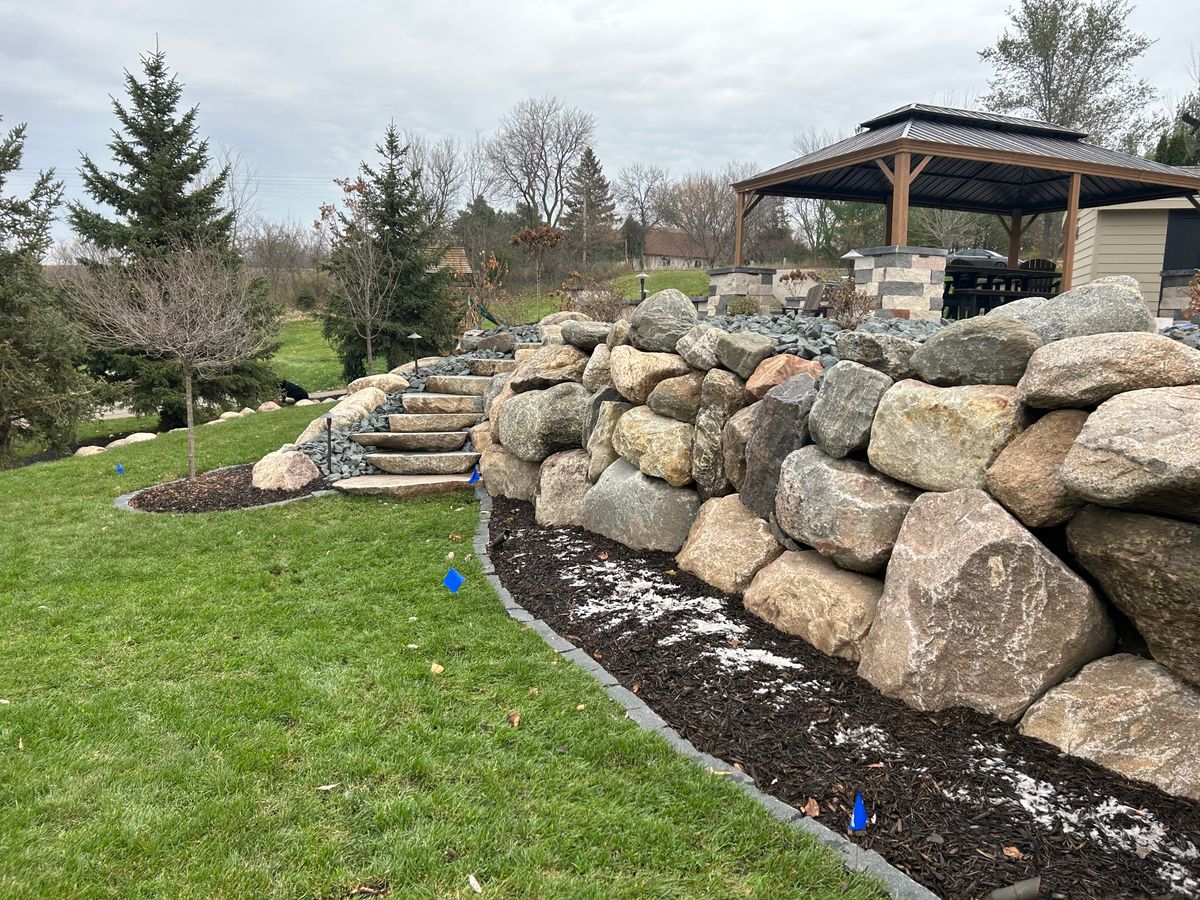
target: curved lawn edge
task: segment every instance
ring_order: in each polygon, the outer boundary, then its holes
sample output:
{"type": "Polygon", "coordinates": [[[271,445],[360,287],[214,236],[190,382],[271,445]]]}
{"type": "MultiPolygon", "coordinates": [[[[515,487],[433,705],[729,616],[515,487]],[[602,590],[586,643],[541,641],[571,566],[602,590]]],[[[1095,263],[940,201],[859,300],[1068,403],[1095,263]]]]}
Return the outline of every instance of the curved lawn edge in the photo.
{"type": "MultiPolygon", "coordinates": [[[[260,509],[284,505],[304,500],[338,494],[334,489],[323,489],[285,499],[250,506],[219,510],[211,510],[200,512],[143,510],[133,506],[131,501],[139,495],[162,485],[174,483],[183,479],[174,479],[169,482],[162,482],[151,485],[120,495],[114,499],[113,504],[117,509],[127,512],[150,515],[202,515],[260,509]]],[[[218,467],[199,474],[207,474],[211,472],[218,472],[241,467],[245,463],[218,467]]]]}
{"type": "Polygon", "coordinates": [[[635,694],[625,688],[597,661],[556,632],[545,622],[536,618],[518,603],[500,581],[488,553],[492,499],[480,482],[475,493],[481,511],[472,548],[484,576],[500,598],[507,614],[515,621],[526,624],[557,654],[582,669],[602,686],[607,694],[623,708],[627,717],[643,729],[662,737],[677,753],[715,775],[725,776],[777,820],[811,836],[820,844],[836,852],[848,870],[862,873],[879,881],[887,894],[897,900],[938,900],[936,895],[893,866],[877,852],[863,848],[781,800],[759,790],[751,776],[716,757],[701,751],[671,727],[635,694]]]}

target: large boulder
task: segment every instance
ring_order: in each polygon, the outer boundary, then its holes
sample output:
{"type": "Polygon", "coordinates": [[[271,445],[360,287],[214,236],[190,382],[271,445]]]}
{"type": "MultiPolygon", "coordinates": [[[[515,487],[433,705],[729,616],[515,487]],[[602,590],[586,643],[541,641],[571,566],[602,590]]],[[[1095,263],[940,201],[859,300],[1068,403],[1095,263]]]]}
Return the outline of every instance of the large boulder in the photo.
{"type": "Polygon", "coordinates": [[[327,414],[332,418],[332,424],[328,426],[325,416],[314,419],[296,439],[293,443],[300,445],[324,434],[328,427],[335,432],[348,430],[373,413],[376,408],[387,402],[387,395],[377,387],[367,386],[352,394],[348,394],[329,410],[327,414]]]}
{"type": "Polygon", "coordinates": [[[347,394],[353,394],[367,387],[375,387],[387,393],[403,392],[409,388],[409,381],[402,376],[388,373],[383,374],[369,375],[351,381],[347,386],[347,394]]]}
{"type": "Polygon", "coordinates": [[[733,489],[725,470],[725,459],[722,433],[730,417],[742,406],[746,385],[737,375],[716,367],[705,374],[701,387],[700,407],[696,416],[696,425],[692,449],[692,473],[700,498],[707,499],[730,493],[733,489]]]}
{"type": "Polygon", "coordinates": [[[560,452],[547,457],[540,467],[534,498],[535,520],[539,525],[550,527],[562,527],[579,526],[583,525],[583,499],[590,485],[588,476],[589,455],[584,449],[560,452]]]}
{"type": "Polygon", "coordinates": [[[624,460],[618,460],[607,468],[584,497],[584,527],[632,548],[676,552],[682,547],[698,510],[700,503],[694,491],[669,485],[665,481],[647,476],[624,460]]]}
{"type": "Polygon", "coordinates": [[[1067,488],[1081,498],[1100,505],[1160,512],[1180,518],[1200,519],[1200,385],[1139,390],[1117,395],[1101,404],[1088,419],[1064,461],[1061,475],[1067,488]]]}
{"type": "Polygon", "coordinates": [[[987,491],[1028,527],[1039,528],[1061,525],[1077,512],[1083,503],[1068,491],[1061,477],[1062,464],[1088,417],[1086,412],[1078,410],[1056,410],[1044,416],[1012,440],[1000,453],[985,473],[985,484],[987,491]]]}
{"type": "Polygon", "coordinates": [[[1094,592],[996,502],[979,490],[967,489],[924,494],[913,503],[894,547],[875,621],[863,647],[859,674],[885,694],[929,712],[963,705],[1005,721],[1015,721],[1035,698],[1114,646],[1115,632],[1094,592]]]}
{"type": "Polygon", "coordinates": [[[766,358],[760,363],[746,382],[746,392],[751,401],[758,401],[773,387],[798,374],[809,374],[815,379],[820,379],[823,373],[823,368],[817,360],[806,360],[793,354],[780,354],[766,358]]]}
{"type": "Polygon", "coordinates": [[[605,402],[622,402],[626,408],[630,406],[614,387],[605,387],[593,393],[589,399],[587,410],[585,414],[581,442],[582,446],[586,447],[599,418],[601,405],[605,402]]]}
{"type": "Polygon", "coordinates": [[[654,387],[665,379],[687,374],[692,370],[682,358],[672,353],[654,352],[644,352],[631,346],[622,345],[612,348],[610,356],[610,369],[612,380],[618,391],[627,399],[636,404],[645,404],[654,387]]]}
{"type": "Polygon", "coordinates": [[[660,415],[643,406],[631,409],[619,418],[613,434],[613,446],[617,453],[644,473],[664,480],[675,487],[681,487],[692,482],[692,458],[691,447],[694,430],[693,425],[660,415]]]}
{"type": "Polygon", "coordinates": [[[978,316],[956,322],[930,337],[911,356],[910,363],[919,378],[928,383],[943,386],[978,384],[1016,385],[1021,378],[1033,352],[1042,346],[1042,340],[1034,330],[1014,318],[978,316]]]}
{"type": "Polygon", "coordinates": [[[471,446],[475,452],[481,453],[486,449],[496,443],[492,433],[491,423],[486,422],[482,422],[469,428],[469,439],[471,446]]]}
{"type": "Polygon", "coordinates": [[[676,289],[667,289],[651,295],[638,305],[631,316],[629,339],[636,348],[646,351],[674,353],[677,342],[698,322],[694,305],[688,297],[676,289]]]}
{"type": "Polygon", "coordinates": [[[572,321],[587,322],[593,321],[590,316],[582,312],[571,310],[565,310],[557,312],[551,313],[541,318],[538,323],[539,327],[552,326],[562,326],[566,323],[572,321]]]}
{"type": "Polygon", "coordinates": [[[881,372],[895,381],[914,377],[915,373],[911,365],[911,358],[921,345],[915,341],[885,333],[860,331],[841,331],[836,338],[837,355],[839,359],[858,363],[881,372]]]}
{"type": "Polygon", "coordinates": [[[591,355],[582,375],[582,383],[585,388],[593,393],[613,384],[610,368],[610,350],[606,344],[599,344],[592,350],[591,355]]]}
{"type": "Polygon", "coordinates": [[[606,344],[610,329],[609,323],[602,322],[571,320],[562,324],[561,333],[564,342],[586,352],[590,352],[599,345],[606,344]]]}
{"type": "Polygon", "coordinates": [[[686,542],[676,558],[679,566],[719,590],[732,594],[741,594],[749,585],[758,571],[777,557],[783,550],[772,536],[767,522],[756,516],[742,504],[737,494],[710,499],[701,506],[689,532],[686,542]]]}
{"type": "Polygon", "coordinates": [[[839,458],[868,447],[872,425],[880,400],[894,382],[884,373],[855,362],[839,361],[826,371],[809,417],[810,438],[827,454],[839,458]]]}
{"type": "Polygon", "coordinates": [[[861,645],[872,625],[883,586],[882,582],[868,576],[843,570],[813,550],[796,552],[788,551],[760,570],[742,598],[745,608],[780,631],[800,637],[824,653],[854,661],[859,661],[861,645]]]}
{"type": "Polygon", "coordinates": [[[746,449],[762,406],[763,401],[759,401],[742,409],[730,416],[722,429],[722,457],[725,476],[736,491],[740,490],[744,480],[746,469],[746,449]]]}
{"type": "Polygon", "coordinates": [[[680,338],[676,345],[675,350],[691,367],[698,370],[707,371],[719,365],[716,353],[717,342],[724,331],[709,324],[704,323],[694,326],[680,338]]]}
{"type": "Polygon", "coordinates": [[[515,340],[511,332],[493,331],[478,338],[476,342],[476,349],[510,354],[515,351],[515,340]]]}
{"type": "Polygon", "coordinates": [[[1120,653],[1087,664],[1076,677],[1052,689],[1030,707],[1020,723],[1020,732],[1058,747],[1062,752],[1089,760],[1128,777],[1148,782],[1171,794],[1200,801],[1200,758],[1195,751],[1200,742],[1200,693],[1148,659],[1120,653]]]}
{"type": "Polygon", "coordinates": [[[1043,408],[1082,407],[1093,406],[1121,393],[1142,389],[1200,384],[1200,351],[1163,335],[1140,332],[1122,332],[1064,339],[1047,345],[1032,354],[1027,371],[1018,386],[1021,401],[1029,406],[1043,408]]]}
{"type": "Polygon", "coordinates": [[[658,383],[651,392],[647,400],[648,407],[658,414],[689,423],[694,422],[701,402],[701,388],[706,374],[702,372],[690,372],[689,374],[666,379],[658,383]]]}
{"type": "Polygon", "coordinates": [[[1014,304],[1006,304],[991,312],[988,316],[1014,318],[1032,328],[1046,344],[1068,338],[1114,332],[1156,332],[1155,324],[1145,305],[1142,293],[1134,280],[1118,277],[1111,279],[1103,278],[1046,300],[1040,304],[1013,308],[1014,304]]]}
{"type": "Polygon", "coordinates": [[[628,319],[624,318],[618,318],[611,327],[607,342],[607,346],[611,349],[621,345],[625,345],[629,343],[629,335],[631,327],[628,319]]]}
{"type": "MultiPolygon", "coordinates": [[[[489,403],[485,395],[485,407],[488,411],[488,416],[492,429],[493,439],[498,442],[500,438],[500,420],[502,411],[507,402],[517,396],[506,380],[494,398],[489,403]]],[[[489,392],[494,388],[496,381],[500,376],[494,376],[489,386],[489,392]]],[[[507,380],[511,376],[504,376],[507,380]]]]}
{"type": "Polygon", "coordinates": [[[986,385],[935,387],[912,379],[895,383],[882,397],[873,423],[868,451],[870,462],[875,468],[896,479],[932,491],[947,491],[967,487],[982,487],[985,482],[985,472],[999,453],[1023,428],[1025,417],[1014,387],[986,385]]]}
{"type": "Polygon", "coordinates": [[[750,378],[761,363],[775,352],[775,341],[770,337],[752,332],[744,332],[728,333],[724,332],[717,338],[716,349],[717,359],[724,368],[734,372],[744,379],[750,378]]]}
{"type": "Polygon", "coordinates": [[[785,533],[802,544],[810,546],[843,568],[869,574],[882,570],[886,565],[906,514],[919,492],[882,475],[863,462],[829,457],[813,444],[791,452],[781,467],[775,508],[776,520],[785,533]]]}
{"type": "Polygon", "coordinates": [[[540,462],[556,451],[581,447],[584,418],[591,395],[580,384],[565,383],[543,390],[535,390],[519,393],[503,405],[500,414],[500,443],[511,453],[526,461],[540,462]]]}
{"type": "Polygon", "coordinates": [[[618,421],[625,412],[632,408],[631,404],[618,400],[610,400],[600,403],[595,423],[588,436],[586,448],[589,454],[588,480],[594,484],[606,468],[621,457],[613,447],[613,436],[618,421]]]}
{"type": "Polygon", "coordinates": [[[564,344],[545,344],[530,357],[518,365],[511,375],[507,386],[516,393],[545,389],[562,383],[580,382],[590,358],[588,354],[576,347],[564,344]]]}
{"type": "Polygon", "coordinates": [[[1066,531],[1070,552],[1098,584],[1105,596],[1134,622],[1154,659],[1187,681],[1200,686],[1200,526],[1161,517],[1089,506],[1073,518],[1066,531]]]}
{"type": "Polygon", "coordinates": [[[266,455],[255,464],[252,470],[252,484],[254,488],[267,491],[297,491],[319,477],[321,473],[318,467],[307,455],[299,451],[275,451],[266,455]]]}
{"type": "Polygon", "coordinates": [[[540,467],[538,463],[524,460],[509,452],[499,444],[494,444],[482,452],[478,464],[480,473],[485,487],[490,495],[531,502],[535,499],[540,467]]]}
{"type": "Polygon", "coordinates": [[[762,518],[769,519],[774,514],[776,492],[780,468],[788,455],[808,442],[808,416],[817,394],[816,382],[810,375],[802,374],[772,388],[763,399],[746,447],[745,460],[745,473],[740,489],[743,503],[762,518]]]}

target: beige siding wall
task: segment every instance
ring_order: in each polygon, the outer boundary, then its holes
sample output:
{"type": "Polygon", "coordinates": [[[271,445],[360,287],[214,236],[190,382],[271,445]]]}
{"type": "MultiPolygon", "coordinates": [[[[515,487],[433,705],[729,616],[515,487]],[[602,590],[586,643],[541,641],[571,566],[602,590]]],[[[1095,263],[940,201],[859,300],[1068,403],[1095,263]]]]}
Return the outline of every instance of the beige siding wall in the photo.
{"type": "Polygon", "coordinates": [[[1099,217],[1097,209],[1086,209],[1080,211],[1078,219],[1075,261],[1073,268],[1073,285],[1083,285],[1092,279],[1092,266],[1096,232],[1099,217]]]}

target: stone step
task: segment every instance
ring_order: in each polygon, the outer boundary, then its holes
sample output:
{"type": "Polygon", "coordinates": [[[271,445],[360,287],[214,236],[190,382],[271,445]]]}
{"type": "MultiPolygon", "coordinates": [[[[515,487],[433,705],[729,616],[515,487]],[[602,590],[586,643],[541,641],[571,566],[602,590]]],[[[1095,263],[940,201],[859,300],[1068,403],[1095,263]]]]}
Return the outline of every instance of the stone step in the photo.
{"type": "Polygon", "coordinates": [[[435,451],[440,452],[460,450],[466,443],[469,433],[462,430],[445,432],[406,432],[394,433],[388,432],[351,434],[351,440],[361,445],[389,450],[410,451],[435,451]]]}
{"type": "Polygon", "coordinates": [[[411,392],[403,395],[404,408],[407,413],[416,414],[434,414],[483,412],[483,396],[436,393],[432,392],[411,392]]]}
{"type": "Polygon", "coordinates": [[[439,453],[420,452],[404,453],[375,453],[366,455],[367,461],[385,473],[400,475],[452,474],[470,472],[480,457],[479,453],[466,451],[439,453]]]}
{"type": "Polygon", "coordinates": [[[517,367],[516,359],[472,359],[469,363],[470,372],[474,375],[488,377],[513,371],[517,367]]]}
{"type": "Polygon", "coordinates": [[[428,392],[445,394],[462,395],[484,395],[490,385],[490,377],[475,375],[444,375],[440,376],[430,376],[425,384],[428,392]]]}
{"type": "Polygon", "coordinates": [[[433,432],[442,432],[455,431],[472,427],[481,421],[482,415],[478,412],[468,412],[466,413],[453,413],[393,414],[388,416],[389,430],[394,433],[433,432]]]}
{"type": "Polygon", "coordinates": [[[400,499],[408,499],[449,492],[473,490],[469,474],[432,475],[369,475],[355,476],[335,482],[332,487],[336,490],[349,494],[384,495],[400,499]]]}

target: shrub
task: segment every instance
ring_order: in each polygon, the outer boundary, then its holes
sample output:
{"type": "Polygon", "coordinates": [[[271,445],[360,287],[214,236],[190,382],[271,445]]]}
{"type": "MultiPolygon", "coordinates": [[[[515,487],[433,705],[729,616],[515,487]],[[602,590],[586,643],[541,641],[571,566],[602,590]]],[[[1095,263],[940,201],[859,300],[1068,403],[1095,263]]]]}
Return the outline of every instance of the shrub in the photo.
{"type": "Polygon", "coordinates": [[[727,314],[733,316],[746,315],[744,316],[758,315],[760,311],[758,301],[750,297],[744,296],[739,296],[730,301],[728,307],[727,314]]]}
{"type": "Polygon", "coordinates": [[[830,318],[846,329],[854,329],[873,313],[876,306],[876,298],[857,290],[855,280],[851,277],[837,286],[830,299],[830,318]]]}
{"type": "Polygon", "coordinates": [[[310,290],[303,290],[296,295],[295,300],[295,305],[298,310],[305,311],[310,311],[315,310],[318,304],[318,300],[314,292],[310,290]]]}

